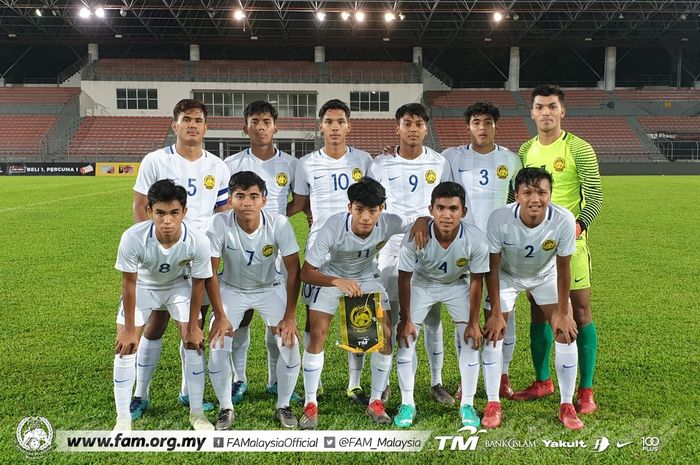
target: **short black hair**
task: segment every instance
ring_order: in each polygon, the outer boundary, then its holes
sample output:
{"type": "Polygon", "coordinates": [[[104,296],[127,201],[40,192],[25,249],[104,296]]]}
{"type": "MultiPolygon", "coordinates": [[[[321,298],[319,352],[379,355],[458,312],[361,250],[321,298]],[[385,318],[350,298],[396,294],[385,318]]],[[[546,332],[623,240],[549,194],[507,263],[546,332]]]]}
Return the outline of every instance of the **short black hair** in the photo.
{"type": "Polygon", "coordinates": [[[547,179],[550,184],[550,190],[553,186],[553,176],[543,168],[535,167],[525,167],[520,170],[516,176],[515,181],[515,191],[517,192],[521,185],[530,186],[538,186],[543,179],[547,179]]]}
{"type": "Polygon", "coordinates": [[[172,179],[164,179],[155,182],[149,189],[147,195],[148,203],[148,207],[152,209],[153,203],[162,202],[168,203],[176,200],[181,204],[183,208],[186,207],[187,199],[187,191],[183,186],[177,185],[172,179]]]}
{"type": "Polygon", "coordinates": [[[426,123],[429,122],[430,118],[426,109],[422,104],[418,103],[411,103],[400,106],[397,110],[395,114],[395,118],[398,122],[406,115],[422,118],[426,123]]]}
{"type": "Polygon", "coordinates": [[[490,102],[481,101],[475,103],[467,108],[464,113],[464,117],[467,124],[470,124],[470,121],[473,116],[485,114],[491,116],[496,123],[500,117],[500,112],[498,108],[490,102]]]}
{"type": "Polygon", "coordinates": [[[269,113],[272,117],[275,122],[278,117],[278,112],[274,106],[270,103],[266,101],[262,100],[257,100],[250,103],[245,107],[244,112],[244,125],[247,124],[248,118],[256,114],[269,113]]]}
{"type": "Polygon", "coordinates": [[[369,208],[372,208],[380,206],[384,204],[386,200],[386,193],[385,189],[380,183],[373,179],[365,176],[361,178],[358,182],[350,186],[347,192],[348,198],[350,203],[359,203],[369,208]]]}
{"type": "Polygon", "coordinates": [[[543,84],[534,88],[531,94],[531,105],[534,101],[536,96],[548,96],[555,95],[558,97],[559,101],[562,106],[564,105],[565,95],[562,89],[558,85],[552,84],[543,84]]]}
{"type": "Polygon", "coordinates": [[[205,104],[197,100],[191,99],[181,99],[175,106],[173,110],[173,120],[177,121],[181,113],[185,113],[194,109],[198,109],[202,111],[205,121],[206,121],[208,114],[207,108],[205,104]]]}
{"type": "Polygon", "coordinates": [[[335,109],[344,111],[346,118],[349,119],[350,117],[350,109],[346,103],[338,99],[331,99],[322,105],[319,111],[319,117],[322,121],[327,111],[331,110],[335,110],[335,109]]]}
{"type": "Polygon", "coordinates": [[[464,207],[466,203],[466,198],[465,189],[460,184],[453,182],[449,181],[445,181],[437,185],[433,190],[431,194],[431,206],[434,206],[436,199],[440,198],[453,197],[459,197],[462,207],[464,207]]]}
{"type": "Polygon", "coordinates": [[[254,186],[258,186],[259,189],[263,196],[267,196],[266,182],[254,172],[248,171],[238,171],[230,177],[228,186],[229,194],[232,195],[235,190],[239,189],[244,191],[254,186]]]}

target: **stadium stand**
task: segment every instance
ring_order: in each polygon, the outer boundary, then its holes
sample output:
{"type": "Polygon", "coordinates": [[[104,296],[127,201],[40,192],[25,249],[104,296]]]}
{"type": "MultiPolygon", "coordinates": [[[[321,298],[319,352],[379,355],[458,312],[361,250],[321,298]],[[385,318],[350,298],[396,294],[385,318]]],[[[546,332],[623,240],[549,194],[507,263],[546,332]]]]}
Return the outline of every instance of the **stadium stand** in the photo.
{"type": "Polygon", "coordinates": [[[675,135],[680,139],[692,138],[697,141],[700,136],[700,116],[641,116],[637,119],[644,129],[651,133],[656,133],[661,132],[675,135]]]}
{"type": "Polygon", "coordinates": [[[317,82],[318,68],[315,63],[299,61],[226,61],[204,60],[192,64],[191,74],[195,81],[220,81],[224,80],[231,81],[264,81],[317,82]]]}
{"type": "MultiPolygon", "coordinates": [[[[564,89],[566,102],[566,107],[594,107],[596,108],[604,105],[613,98],[607,92],[602,90],[592,89],[564,89]]],[[[531,95],[532,89],[523,89],[520,93],[524,100],[529,104],[531,100],[531,95]]]]}
{"type": "Polygon", "coordinates": [[[684,89],[620,89],[615,91],[615,95],[621,100],[662,100],[700,100],[700,90],[684,89]]]}
{"type": "Polygon", "coordinates": [[[516,108],[517,103],[511,92],[504,90],[486,90],[482,89],[466,90],[461,90],[443,91],[429,91],[424,93],[427,106],[451,108],[460,108],[464,109],[476,102],[481,101],[487,101],[491,102],[500,108],[516,108]]]}
{"type": "Polygon", "coordinates": [[[360,119],[356,118],[351,120],[352,130],[348,137],[348,144],[365,151],[373,155],[379,154],[384,146],[394,144],[398,142],[398,138],[396,134],[396,121],[393,119],[360,119]]]}
{"type": "Polygon", "coordinates": [[[562,122],[563,129],[583,138],[592,145],[598,156],[599,160],[623,158],[639,158],[648,159],[647,150],[642,144],[639,138],[624,117],[566,117],[562,122]]]}
{"type": "MultiPolygon", "coordinates": [[[[468,144],[469,140],[468,130],[463,118],[435,118],[433,121],[437,134],[439,148],[444,150],[449,147],[468,144]]],[[[501,117],[497,124],[496,143],[516,152],[522,143],[531,136],[523,118],[515,117],[501,117]]]]}
{"type": "Polygon", "coordinates": [[[75,95],[80,94],[81,90],[79,87],[10,87],[8,88],[0,87],[0,104],[65,104],[75,95]]]}
{"type": "Polygon", "coordinates": [[[163,146],[172,118],[164,117],[100,117],[85,117],[68,146],[68,159],[107,160],[111,159],[120,160],[134,160],[142,158],[145,154],[163,146]]]}
{"type": "Polygon", "coordinates": [[[13,159],[21,158],[32,159],[39,157],[41,147],[45,140],[46,136],[56,122],[56,115],[0,115],[0,126],[3,127],[4,136],[0,142],[0,158],[13,159]]]}
{"type": "MultiPolygon", "coordinates": [[[[279,130],[306,131],[313,131],[316,129],[317,123],[314,118],[287,118],[281,117],[277,120],[276,125],[279,130]]],[[[209,130],[231,130],[242,131],[244,122],[242,117],[209,117],[207,120],[207,126],[209,130]]]]}

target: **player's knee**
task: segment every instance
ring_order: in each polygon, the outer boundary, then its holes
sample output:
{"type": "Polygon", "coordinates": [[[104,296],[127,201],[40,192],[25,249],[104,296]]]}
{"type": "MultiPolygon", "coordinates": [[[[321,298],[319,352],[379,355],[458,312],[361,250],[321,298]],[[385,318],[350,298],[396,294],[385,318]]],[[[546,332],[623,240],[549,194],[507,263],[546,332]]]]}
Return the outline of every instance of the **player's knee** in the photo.
{"type": "MultiPolygon", "coordinates": [[[[557,343],[566,344],[567,342],[563,333],[560,332],[555,338],[555,340],[557,343]]],[[[575,343],[576,339],[575,335],[574,337],[571,337],[569,343],[575,343]]]]}
{"type": "Polygon", "coordinates": [[[531,321],[534,323],[539,324],[543,324],[548,322],[548,320],[544,313],[539,306],[533,305],[531,307],[531,321]]]}
{"type": "Polygon", "coordinates": [[[576,323],[579,328],[586,326],[592,322],[592,317],[590,305],[586,304],[587,305],[573,305],[573,316],[576,323]]]}
{"type": "MultiPolygon", "coordinates": [[[[168,320],[166,318],[164,321],[160,318],[154,318],[150,317],[148,322],[145,326],[143,335],[150,340],[157,340],[162,338],[164,334],[167,327],[168,320]]],[[[167,313],[165,312],[152,312],[152,315],[159,313],[167,313]]]]}

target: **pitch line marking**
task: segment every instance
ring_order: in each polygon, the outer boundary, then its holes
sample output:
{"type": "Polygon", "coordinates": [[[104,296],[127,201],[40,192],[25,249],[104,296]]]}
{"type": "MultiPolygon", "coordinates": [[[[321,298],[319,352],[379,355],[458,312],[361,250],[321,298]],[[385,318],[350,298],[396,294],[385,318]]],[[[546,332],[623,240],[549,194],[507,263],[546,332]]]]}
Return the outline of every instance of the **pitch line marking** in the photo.
{"type": "Polygon", "coordinates": [[[104,194],[108,194],[122,191],[127,190],[124,188],[112,190],[90,193],[67,197],[37,203],[2,209],[0,209],[0,213],[3,213],[11,211],[33,207],[41,206],[49,204],[91,196],[104,194]]]}

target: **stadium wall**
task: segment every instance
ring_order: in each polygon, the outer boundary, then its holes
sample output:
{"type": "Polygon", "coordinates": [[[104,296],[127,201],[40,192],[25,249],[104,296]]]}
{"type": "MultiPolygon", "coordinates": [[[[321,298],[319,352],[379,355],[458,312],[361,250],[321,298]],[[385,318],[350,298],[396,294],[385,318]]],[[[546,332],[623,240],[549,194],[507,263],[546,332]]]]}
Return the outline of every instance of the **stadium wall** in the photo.
{"type": "Polygon", "coordinates": [[[406,103],[420,102],[423,92],[423,83],[408,84],[366,83],[341,84],[297,83],[241,83],[201,82],[107,81],[88,81],[83,80],[81,86],[83,93],[81,100],[81,116],[170,116],[172,109],[180,99],[190,97],[193,90],[269,91],[310,92],[317,93],[317,106],[319,107],[327,100],[338,98],[349,103],[351,91],[389,91],[389,112],[353,112],[352,116],[360,118],[393,118],[395,109],[406,103]],[[116,108],[116,88],[151,89],[158,89],[158,110],[129,110],[116,108]]]}

